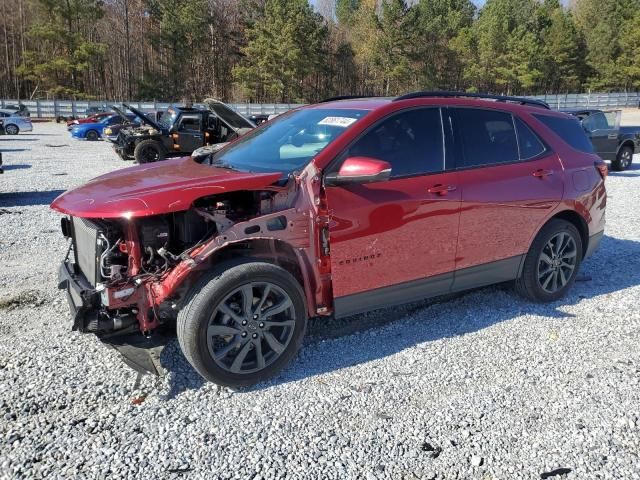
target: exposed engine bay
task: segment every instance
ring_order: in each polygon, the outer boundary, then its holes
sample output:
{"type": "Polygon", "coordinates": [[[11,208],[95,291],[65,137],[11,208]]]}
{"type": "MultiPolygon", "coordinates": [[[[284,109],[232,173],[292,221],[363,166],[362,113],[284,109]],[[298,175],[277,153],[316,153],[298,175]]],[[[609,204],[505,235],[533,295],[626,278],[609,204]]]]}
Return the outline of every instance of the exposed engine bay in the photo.
{"type": "MultiPolygon", "coordinates": [[[[309,262],[301,251],[277,252],[279,239],[291,246],[323,251],[320,238],[312,242],[310,222],[319,222],[294,205],[299,202],[319,202],[303,194],[297,179],[291,178],[287,185],[255,191],[233,191],[197,199],[189,210],[140,218],[90,219],[72,217],[63,219],[63,231],[72,241],[66,264],[72,267],[77,275],[89,284],[83,292],[83,305],[91,306],[75,316],[74,329],[103,336],[137,331],[147,334],[160,326],[175,319],[184,296],[200,271],[212,268],[227,255],[250,255],[254,257],[277,258],[297,268],[314,270],[320,265],[316,262],[309,262]]],[[[313,297],[318,291],[315,280],[308,284],[307,294],[313,297]]],[[[307,186],[318,188],[317,176],[307,186]]],[[[326,300],[319,299],[312,304],[325,305],[326,300]]]]}
{"type": "MultiPolygon", "coordinates": [[[[275,192],[252,192],[240,191],[202,199],[197,202],[192,210],[143,218],[136,221],[137,232],[141,248],[141,259],[140,272],[135,279],[147,277],[160,277],[172,267],[186,258],[191,251],[215,235],[220,234],[237,222],[245,221],[253,217],[271,213],[274,207],[275,192]]],[[[123,280],[127,280],[128,268],[128,257],[122,228],[116,224],[107,226],[106,221],[101,221],[102,227],[98,238],[101,243],[102,251],[99,258],[99,275],[98,281],[108,287],[119,285],[123,280]]]]}

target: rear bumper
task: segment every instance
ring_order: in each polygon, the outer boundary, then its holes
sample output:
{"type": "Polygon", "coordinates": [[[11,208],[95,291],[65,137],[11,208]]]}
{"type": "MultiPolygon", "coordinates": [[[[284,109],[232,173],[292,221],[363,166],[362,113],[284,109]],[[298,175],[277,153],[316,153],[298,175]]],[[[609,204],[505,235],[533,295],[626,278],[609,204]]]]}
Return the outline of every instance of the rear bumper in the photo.
{"type": "Polygon", "coordinates": [[[598,249],[602,239],[604,235],[604,229],[602,231],[590,236],[588,245],[587,250],[585,254],[585,258],[587,258],[594,254],[597,249],[598,249]]]}

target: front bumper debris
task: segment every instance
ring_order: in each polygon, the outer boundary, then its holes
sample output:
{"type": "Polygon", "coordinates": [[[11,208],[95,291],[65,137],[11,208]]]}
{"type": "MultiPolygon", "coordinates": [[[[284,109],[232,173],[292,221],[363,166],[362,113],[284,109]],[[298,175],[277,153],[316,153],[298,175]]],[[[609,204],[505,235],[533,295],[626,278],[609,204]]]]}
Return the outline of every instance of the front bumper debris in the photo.
{"type": "Polygon", "coordinates": [[[172,337],[155,332],[147,338],[139,333],[121,335],[103,336],[98,336],[102,342],[118,351],[127,365],[138,373],[160,376],[163,371],[160,358],[163,349],[172,337]]]}
{"type": "MultiPolygon", "coordinates": [[[[99,332],[91,332],[91,325],[100,325],[98,312],[100,297],[82,275],[75,273],[73,264],[65,260],[61,265],[58,272],[58,288],[66,291],[67,298],[73,323],[72,330],[95,333],[102,342],[118,351],[127,365],[137,372],[147,374],[161,375],[162,369],[160,358],[161,352],[171,336],[155,332],[150,336],[144,336],[137,329],[133,331],[129,328],[125,328],[122,332],[103,333],[99,332]]],[[[126,319],[127,323],[136,324],[132,319],[126,319]]]]}

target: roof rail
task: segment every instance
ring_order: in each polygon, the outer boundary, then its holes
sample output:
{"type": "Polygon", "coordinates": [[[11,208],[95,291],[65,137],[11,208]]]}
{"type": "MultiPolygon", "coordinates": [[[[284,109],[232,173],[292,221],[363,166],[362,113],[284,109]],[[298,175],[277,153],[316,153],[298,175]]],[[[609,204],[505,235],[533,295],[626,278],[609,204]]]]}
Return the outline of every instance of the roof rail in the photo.
{"type": "Polygon", "coordinates": [[[550,109],[550,107],[546,102],[539,100],[520,97],[506,96],[486,94],[449,91],[420,91],[406,94],[398,97],[393,100],[394,101],[417,98],[441,97],[448,98],[473,98],[493,100],[499,102],[506,102],[539,107],[541,108],[550,109]]]}
{"type": "Polygon", "coordinates": [[[337,96],[324,99],[318,102],[319,103],[324,103],[333,101],[346,100],[354,99],[371,98],[375,96],[369,95],[343,95],[341,96],[337,96]]]}

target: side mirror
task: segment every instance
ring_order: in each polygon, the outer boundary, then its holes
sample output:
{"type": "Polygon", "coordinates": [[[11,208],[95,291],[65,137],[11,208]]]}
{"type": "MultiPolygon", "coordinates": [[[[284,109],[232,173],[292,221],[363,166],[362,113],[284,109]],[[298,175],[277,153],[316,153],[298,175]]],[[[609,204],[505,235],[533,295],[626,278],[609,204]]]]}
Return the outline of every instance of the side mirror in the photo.
{"type": "Polygon", "coordinates": [[[391,172],[391,166],[388,162],[368,157],[349,157],[343,163],[340,169],[337,173],[330,174],[325,177],[325,185],[332,186],[354,184],[362,184],[385,181],[389,180],[391,172]]]}

